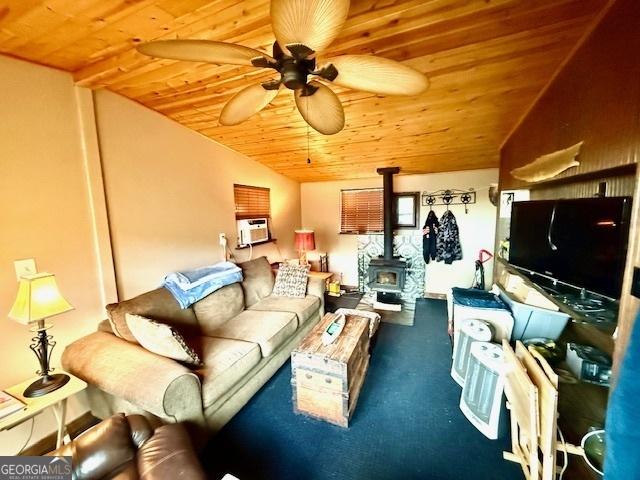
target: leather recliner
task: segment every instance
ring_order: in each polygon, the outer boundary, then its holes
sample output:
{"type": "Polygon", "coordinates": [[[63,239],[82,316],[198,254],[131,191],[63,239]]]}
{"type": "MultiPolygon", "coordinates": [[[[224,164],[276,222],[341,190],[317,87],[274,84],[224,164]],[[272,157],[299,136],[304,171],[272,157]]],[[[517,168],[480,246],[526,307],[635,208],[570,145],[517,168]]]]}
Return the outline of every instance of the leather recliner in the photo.
{"type": "Polygon", "coordinates": [[[72,478],[79,480],[115,479],[120,480],[142,479],[149,480],[182,478],[192,480],[198,480],[206,478],[185,428],[180,424],[167,424],[154,429],[145,416],[117,414],[101,422],[79,436],[71,442],[48,454],[50,456],[72,456],[72,478]]]}

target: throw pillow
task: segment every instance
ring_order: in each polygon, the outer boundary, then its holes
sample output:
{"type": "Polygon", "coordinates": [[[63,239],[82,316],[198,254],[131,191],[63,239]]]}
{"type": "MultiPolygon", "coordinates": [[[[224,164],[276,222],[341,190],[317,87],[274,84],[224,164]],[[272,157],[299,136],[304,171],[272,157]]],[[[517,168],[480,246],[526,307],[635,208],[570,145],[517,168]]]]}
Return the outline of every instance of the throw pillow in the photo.
{"type": "Polygon", "coordinates": [[[168,358],[171,358],[184,363],[196,366],[202,365],[200,358],[194,350],[187,345],[183,337],[172,327],[141,316],[127,313],[126,318],[127,326],[140,345],[149,351],[168,358]]]}
{"type": "Polygon", "coordinates": [[[198,321],[192,308],[182,309],[169,291],[162,287],[145,293],[131,299],[107,305],[106,310],[113,332],[119,337],[133,343],[137,342],[127,326],[126,317],[127,313],[138,315],[164,323],[176,326],[187,335],[196,335],[199,331],[198,321]]]}
{"type": "Polygon", "coordinates": [[[275,296],[287,297],[304,298],[306,293],[308,278],[308,267],[306,266],[291,265],[282,263],[279,267],[275,282],[274,288],[272,294],[275,296]]]}

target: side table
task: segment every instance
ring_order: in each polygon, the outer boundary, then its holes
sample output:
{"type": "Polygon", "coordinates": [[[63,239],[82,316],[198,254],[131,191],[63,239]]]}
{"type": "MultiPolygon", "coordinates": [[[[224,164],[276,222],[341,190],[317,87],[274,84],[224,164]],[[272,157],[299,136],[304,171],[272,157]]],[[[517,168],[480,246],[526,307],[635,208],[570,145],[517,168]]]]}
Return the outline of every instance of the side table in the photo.
{"type": "Polygon", "coordinates": [[[339,296],[334,296],[329,294],[325,291],[325,312],[334,312],[340,308],[344,308],[355,309],[359,304],[363,296],[363,293],[357,292],[345,293],[339,296]]]}
{"type": "Polygon", "coordinates": [[[20,410],[0,419],[0,431],[9,430],[40,413],[51,406],[57,421],[58,427],[56,446],[58,448],[63,445],[63,440],[66,434],[66,421],[67,399],[73,395],[86,389],[87,385],[84,381],[66,372],[60,371],[59,373],[66,373],[70,378],[68,383],[54,391],[39,397],[29,398],[23,396],[24,390],[34,381],[40,377],[35,377],[3,390],[24,403],[26,407],[20,410]]]}

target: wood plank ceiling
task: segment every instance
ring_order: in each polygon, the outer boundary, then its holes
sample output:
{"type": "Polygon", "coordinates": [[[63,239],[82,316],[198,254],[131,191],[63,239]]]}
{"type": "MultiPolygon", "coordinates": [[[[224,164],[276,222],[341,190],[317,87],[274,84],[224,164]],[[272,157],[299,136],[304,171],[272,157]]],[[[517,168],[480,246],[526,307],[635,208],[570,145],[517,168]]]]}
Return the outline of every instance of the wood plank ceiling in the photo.
{"type": "Polygon", "coordinates": [[[281,173],[302,182],[372,177],[377,166],[400,166],[403,173],[426,173],[498,166],[498,150],[505,137],[610,0],[352,0],[349,17],[340,36],[324,55],[374,54],[401,61],[429,75],[431,88],[418,97],[387,97],[335,88],[345,108],[346,124],[344,131],[329,137],[310,131],[310,165],[307,161],[307,127],[295,108],[291,91],[285,90],[268,108],[240,126],[222,127],[216,123],[223,104],[237,91],[248,84],[274,78],[273,70],[150,59],[136,52],[134,44],[154,39],[187,38],[235,42],[270,53],[274,38],[270,28],[269,0],[12,0],[0,2],[0,53],[69,71],[80,86],[109,89],[157,111],[186,126],[247,155],[281,173]]]}

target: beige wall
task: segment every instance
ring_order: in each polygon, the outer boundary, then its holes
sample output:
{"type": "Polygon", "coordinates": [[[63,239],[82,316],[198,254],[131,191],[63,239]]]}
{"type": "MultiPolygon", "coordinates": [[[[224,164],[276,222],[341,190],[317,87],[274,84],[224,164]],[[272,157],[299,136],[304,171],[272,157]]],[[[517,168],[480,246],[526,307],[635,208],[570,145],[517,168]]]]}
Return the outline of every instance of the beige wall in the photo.
{"type": "MultiPolygon", "coordinates": [[[[469,213],[465,215],[463,206],[455,206],[451,207],[458,221],[463,252],[463,260],[447,265],[441,262],[432,262],[426,266],[425,291],[432,293],[445,293],[453,286],[470,286],[473,278],[478,250],[482,248],[492,251],[494,243],[495,219],[496,211],[489,201],[487,192],[489,184],[497,182],[499,169],[480,170],[421,175],[398,175],[394,177],[394,192],[431,191],[448,188],[466,189],[471,188],[478,190],[476,204],[469,206],[469,213]]],[[[340,235],[340,190],[350,188],[380,187],[382,183],[381,176],[375,178],[353,181],[302,183],[301,188],[302,216],[303,227],[315,229],[317,249],[328,253],[330,271],[343,274],[343,283],[349,285],[357,285],[357,239],[355,235],[340,235]]],[[[428,211],[428,207],[422,207],[420,214],[420,227],[424,224],[428,211]]],[[[492,277],[492,263],[486,265],[485,276],[488,282],[492,277]]],[[[439,206],[434,208],[439,217],[444,211],[445,207],[439,206]]]]}
{"type": "MultiPolygon", "coordinates": [[[[38,363],[28,347],[32,334],[23,326],[6,319],[18,287],[13,266],[14,259],[35,258],[38,270],[55,272],[61,291],[76,310],[54,318],[53,334],[57,343],[51,365],[59,367],[59,357],[66,344],[92,331],[104,316],[104,303],[115,300],[114,263],[117,268],[118,292],[123,299],[157,286],[168,271],[220,261],[222,253],[218,244],[218,233],[225,232],[232,246],[235,241],[233,182],[270,187],[274,236],[279,239],[277,245],[257,247],[253,256],[267,254],[273,261],[293,254],[293,230],[300,225],[300,188],[297,182],[286,179],[258,163],[117,95],[75,88],[70,74],[0,56],[0,243],[0,311],[6,313],[0,321],[0,390],[34,375],[38,363]]],[[[0,455],[15,454],[29,436],[30,422],[0,433],[0,455]]],[[[55,419],[50,411],[36,417],[31,444],[55,430],[55,419]]],[[[68,418],[73,419],[88,410],[83,394],[70,400],[68,418]]],[[[238,260],[247,259],[248,250],[235,252],[238,260]]]]}
{"type": "MultiPolygon", "coordinates": [[[[34,376],[38,366],[36,359],[28,347],[32,335],[26,327],[8,319],[7,315],[15,297],[17,287],[13,261],[22,258],[35,258],[38,270],[55,273],[61,292],[76,309],[52,319],[55,325],[50,331],[58,345],[53,351],[52,366],[60,367],[59,357],[66,344],[93,330],[103,315],[93,236],[92,214],[89,208],[85,166],[73,83],[69,74],[0,56],[0,271],[0,389],[34,376]]],[[[15,454],[28,435],[30,424],[26,423],[9,431],[0,433],[0,455],[15,454]]],[[[56,429],[52,412],[46,412],[35,419],[34,440],[56,429]]],[[[86,411],[86,403],[76,398],[69,404],[69,416],[74,417],[86,411]]]]}
{"type": "MultiPolygon", "coordinates": [[[[233,183],[270,187],[274,236],[283,256],[292,256],[293,231],[300,224],[300,191],[299,184],[244,156],[127,99],[106,91],[98,91],[96,95],[96,111],[119,294],[122,300],[159,286],[165,274],[171,271],[205,265],[221,260],[221,250],[218,243],[218,233],[226,233],[231,249],[236,243],[233,183]]],[[[281,259],[276,245],[255,247],[253,256],[268,255],[271,260],[281,259]]],[[[239,261],[248,257],[249,250],[234,251],[239,261]]]]}

